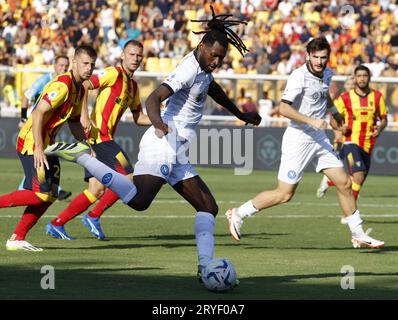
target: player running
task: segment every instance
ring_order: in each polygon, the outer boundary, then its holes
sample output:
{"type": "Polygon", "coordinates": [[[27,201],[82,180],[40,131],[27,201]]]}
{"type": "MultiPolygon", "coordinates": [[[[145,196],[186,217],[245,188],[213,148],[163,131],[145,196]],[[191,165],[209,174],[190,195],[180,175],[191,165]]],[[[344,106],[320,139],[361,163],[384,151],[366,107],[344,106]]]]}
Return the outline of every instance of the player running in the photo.
{"type": "MultiPolygon", "coordinates": [[[[133,168],[126,153],[122,149],[112,138],[121,117],[127,108],[131,110],[136,125],[151,125],[150,120],[142,111],[138,86],[133,77],[134,73],[139,67],[143,59],[143,47],[141,43],[135,40],[130,40],[125,46],[121,56],[122,62],[120,66],[106,68],[97,75],[92,75],[90,79],[83,84],[90,90],[98,89],[99,91],[94,108],[91,115],[91,119],[94,124],[90,132],[89,142],[95,153],[97,159],[116,171],[133,179],[133,168]]],[[[93,203],[100,199],[99,203],[87,214],[83,218],[83,223],[95,237],[101,240],[106,239],[100,224],[100,218],[104,211],[115,203],[120,198],[110,188],[105,191],[105,187],[86,170],[84,180],[89,182],[88,188],[76,197],[63,212],[47,224],[45,232],[57,238],[67,240],[74,240],[75,238],[68,235],[63,227],[66,223],[89,208],[93,203]]]]}
{"type": "MultiPolygon", "coordinates": [[[[81,110],[85,92],[82,82],[90,77],[93,71],[96,58],[96,53],[94,49],[88,46],[78,46],[75,51],[71,72],[59,75],[46,85],[39,99],[37,106],[21,129],[17,139],[17,152],[23,167],[26,178],[25,185],[26,190],[18,190],[0,197],[0,208],[20,206],[26,206],[24,213],[12,235],[6,244],[7,250],[41,251],[44,249],[33,246],[25,240],[26,235],[48,208],[55,201],[60,178],[60,165],[57,157],[44,155],[44,148],[53,143],[56,135],[67,120],[73,136],[80,141],[86,138],[80,120],[81,110]]],[[[75,143],[76,148],[80,147],[75,143]]]]}
{"type": "MultiPolygon", "coordinates": [[[[380,91],[374,90],[369,87],[371,76],[370,71],[364,64],[356,67],[354,74],[355,78],[355,88],[343,93],[336,99],[335,104],[339,111],[345,118],[344,125],[339,129],[342,135],[343,146],[340,154],[341,158],[345,160],[348,165],[349,172],[351,176],[353,193],[356,200],[365,181],[371,165],[371,155],[376,139],[388,124],[387,117],[388,112],[384,99],[380,91]]],[[[330,185],[321,184],[320,188],[323,194],[324,194],[330,185]]]]}
{"type": "Polygon", "coordinates": [[[343,117],[334,106],[329,94],[329,87],[332,75],[332,71],[327,66],[331,49],[329,44],[325,38],[315,38],[308,43],[306,48],[307,54],[307,63],[297,69],[289,76],[280,107],[280,114],[292,120],[284,134],[282,144],[282,154],[278,177],[278,185],[276,189],[271,191],[264,191],[239,207],[230,209],[226,212],[229,222],[230,233],[235,240],[241,240],[241,228],[244,220],[261,210],[290,201],[294,195],[306,167],[311,163],[315,168],[316,172],[322,172],[336,185],[340,205],[352,234],[352,243],[354,247],[361,247],[380,248],[384,246],[384,242],[372,238],[362,230],[362,222],[351,187],[351,178],[344,170],[343,164],[334,150],[324,130],[327,125],[325,118],[327,111],[331,112],[339,127],[343,126],[343,117]]]}

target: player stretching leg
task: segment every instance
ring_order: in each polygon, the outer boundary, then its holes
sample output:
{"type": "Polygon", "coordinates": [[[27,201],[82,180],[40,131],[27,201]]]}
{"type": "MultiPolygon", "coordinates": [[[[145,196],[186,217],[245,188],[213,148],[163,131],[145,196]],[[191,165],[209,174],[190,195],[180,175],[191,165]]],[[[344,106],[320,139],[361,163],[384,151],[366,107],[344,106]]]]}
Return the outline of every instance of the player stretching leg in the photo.
{"type": "MultiPolygon", "coordinates": [[[[185,56],[177,67],[172,73],[148,98],[146,102],[148,114],[153,126],[148,129],[141,140],[137,163],[136,163],[133,183],[125,176],[116,172],[89,155],[80,152],[74,153],[72,147],[66,156],[74,159],[100,181],[115,192],[126,203],[132,208],[139,211],[147,209],[165,182],[169,183],[177,192],[193,206],[196,212],[194,229],[197,246],[199,272],[213,258],[214,248],[214,234],[215,218],[218,212],[218,206],[213,196],[204,181],[200,178],[195,169],[189,162],[185,152],[188,148],[195,134],[195,129],[202,116],[207,95],[211,96],[216,102],[223,106],[242,121],[256,125],[260,124],[261,118],[257,113],[242,113],[230,100],[222,89],[213,79],[212,72],[220,66],[227,52],[228,44],[232,43],[243,55],[246,49],[240,38],[229,29],[229,25],[243,23],[235,20],[231,21],[225,20],[225,15],[215,16],[213,11],[213,18],[208,23],[208,29],[196,49],[185,56]],[[165,114],[160,117],[160,103],[169,97],[165,114]]],[[[47,153],[62,156],[63,151],[56,151],[63,147],[69,148],[63,144],[56,144],[47,150],[47,153]]]]}

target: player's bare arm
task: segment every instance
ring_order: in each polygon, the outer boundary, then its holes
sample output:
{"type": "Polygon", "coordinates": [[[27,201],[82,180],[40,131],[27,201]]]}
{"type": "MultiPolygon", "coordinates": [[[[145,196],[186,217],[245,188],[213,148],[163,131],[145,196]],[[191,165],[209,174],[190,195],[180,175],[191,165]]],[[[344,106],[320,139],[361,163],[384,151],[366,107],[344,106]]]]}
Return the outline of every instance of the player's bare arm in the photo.
{"type": "Polygon", "coordinates": [[[307,116],[301,113],[295,109],[289,104],[287,102],[281,101],[279,109],[279,113],[283,116],[291,120],[307,124],[317,129],[326,129],[327,125],[326,121],[323,119],[317,119],[310,117],[307,116]]]}
{"type": "Polygon", "coordinates": [[[256,126],[261,122],[261,118],[258,113],[252,112],[242,113],[236,106],[228,97],[218,83],[214,81],[212,81],[209,86],[208,93],[209,96],[212,97],[215,102],[221,105],[239,119],[247,123],[250,123],[256,126]]]}
{"type": "Polygon", "coordinates": [[[133,112],[133,118],[135,123],[140,126],[148,126],[152,124],[150,118],[145,114],[141,111],[137,111],[133,112]]]}
{"type": "Polygon", "coordinates": [[[85,131],[80,121],[79,117],[74,117],[76,118],[71,118],[68,120],[68,124],[71,132],[74,137],[79,141],[82,141],[86,139],[86,136],[85,131]]]}
{"type": "Polygon", "coordinates": [[[343,123],[342,126],[341,124],[340,126],[334,116],[330,117],[330,121],[329,123],[333,129],[334,131],[335,129],[335,136],[337,132],[341,135],[345,135],[348,131],[348,126],[343,123]]]}
{"type": "Polygon", "coordinates": [[[38,105],[32,113],[32,129],[34,140],[34,167],[37,168],[43,167],[45,165],[47,169],[49,169],[49,165],[46,157],[44,153],[43,131],[43,123],[44,115],[51,110],[51,106],[45,100],[41,100],[38,105]]]}
{"type": "Polygon", "coordinates": [[[156,135],[160,138],[172,130],[162,121],[160,114],[160,107],[161,103],[173,94],[173,91],[166,85],[162,84],[155,90],[150,94],[146,101],[146,105],[148,116],[152,124],[155,128],[156,135]]]}
{"type": "Polygon", "coordinates": [[[96,128],[95,122],[94,121],[90,119],[88,108],[88,90],[92,90],[94,89],[91,83],[87,80],[83,82],[83,86],[85,91],[85,95],[83,101],[81,113],[80,122],[83,128],[86,133],[90,132],[90,131],[92,127],[96,128]]]}
{"type": "Polygon", "coordinates": [[[334,104],[329,94],[328,93],[327,102],[327,108],[330,113],[331,111],[332,116],[336,122],[337,126],[337,128],[339,128],[343,127],[344,123],[344,119],[343,115],[339,112],[337,108],[334,104]]]}
{"type": "Polygon", "coordinates": [[[384,130],[388,123],[387,117],[385,117],[380,120],[380,125],[377,125],[373,133],[373,137],[376,138],[380,135],[380,133],[384,130]]]}

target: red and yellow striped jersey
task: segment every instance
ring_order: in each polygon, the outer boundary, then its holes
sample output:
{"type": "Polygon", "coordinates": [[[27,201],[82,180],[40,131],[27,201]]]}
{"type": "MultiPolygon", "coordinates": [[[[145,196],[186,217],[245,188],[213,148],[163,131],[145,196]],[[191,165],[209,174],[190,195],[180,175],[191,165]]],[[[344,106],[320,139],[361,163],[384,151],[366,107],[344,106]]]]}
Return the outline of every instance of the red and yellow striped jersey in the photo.
{"type": "Polygon", "coordinates": [[[89,80],[93,88],[98,88],[99,92],[96,101],[96,103],[91,115],[91,119],[95,122],[97,128],[92,128],[90,135],[90,143],[100,143],[105,141],[112,140],[118,123],[125,110],[129,107],[132,112],[141,111],[141,104],[137,82],[129,78],[122,66],[117,67],[109,67],[105,69],[97,75],[93,75],[89,80]]]}
{"type": "MultiPolygon", "coordinates": [[[[42,93],[39,98],[38,103],[42,100],[44,100],[50,105],[52,109],[44,114],[42,131],[43,137],[44,148],[50,144],[52,144],[56,135],[62,126],[68,119],[73,118],[80,117],[84,93],[84,86],[77,86],[74,80],[71,72],[66,72],[56,77],[45,86],[42,93]]],[[[17,150],[22,154],[32,155],[34,150],[34,141],[32,124],[34,123],[31,115],[20,131],[17,140],[17,150]]]]}
{"type": "Polygon", "coordinates": [[[353,89],[343,93],[335,100],[335,104],[339,112],[344,116],[345,122],[349,129],[345,136],[343,136],[343,142],[351,142],[356,144],[369,154],[371,154],[375,141],[372,135],[375,129],[377,120],[387,117],[387,108],[382,94],[376,90],[371,90],[369,94],[363,97],[356,94],[355,90],[353,89]]]}

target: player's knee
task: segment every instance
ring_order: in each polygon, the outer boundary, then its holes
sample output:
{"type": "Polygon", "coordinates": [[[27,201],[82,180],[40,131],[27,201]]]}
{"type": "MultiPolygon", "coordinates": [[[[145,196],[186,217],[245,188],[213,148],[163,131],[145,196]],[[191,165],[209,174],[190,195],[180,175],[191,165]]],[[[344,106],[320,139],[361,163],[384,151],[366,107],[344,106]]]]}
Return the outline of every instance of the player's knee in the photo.
{"type": "Polygon", "coordinates": [[[219,208],[216,202],[215,201],[211,201],[211,202],[205,204],[199,208],[197,208],[197,211],[207,212],[212,214],[215,218],[217,216],[219,209],[219,208]]]}
{"type": "Polygon", "coordinates": [[[128,204],[128,206],[137,211],[144,211],[148,209],[150,205],[150,202],[144,201],[137,201],[137,199],[133,198],[128,204]]]}
{"type": "Polygon", "coordinates": [[[102,197],[105,192],[105,187],[101,186],[95,186],[97,187],[89,188],[88,190],[95,198],[100,199],[98,198],[102,197]]]}
{"type": "Polygon", "coordinates": [[[281,204],[289,202],[293,197],[294,194],[292,193],[282,193],[279,198],[279,203],[281,204]]]}
{"type": "Polygon", "coordinates": [[[335,184],[338,190],[342,192],[350,192],[350,191],[352,187],[352,183],[351,179],[348,175],[339,183],[335,184]]]}
{"type": "Polygon", "coordinates": [[[211,204],[207,212],[211,213],[212,215],[216,217],[218,213],[219,209],[218,205],[215,202],[211,204]]]}

